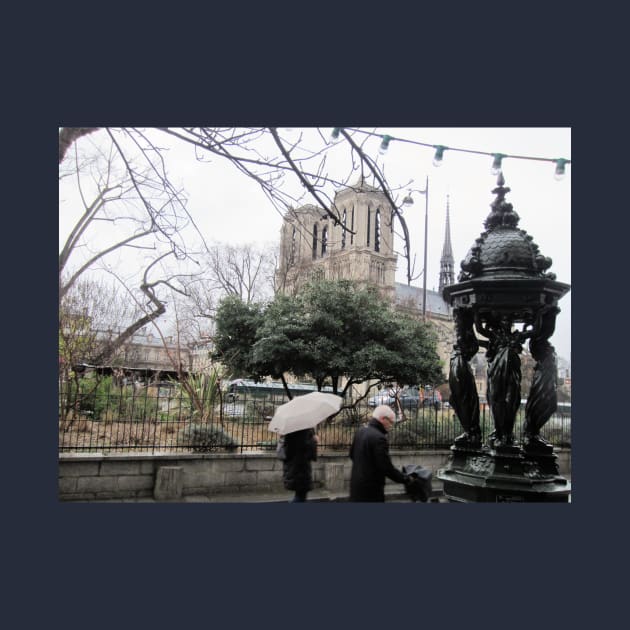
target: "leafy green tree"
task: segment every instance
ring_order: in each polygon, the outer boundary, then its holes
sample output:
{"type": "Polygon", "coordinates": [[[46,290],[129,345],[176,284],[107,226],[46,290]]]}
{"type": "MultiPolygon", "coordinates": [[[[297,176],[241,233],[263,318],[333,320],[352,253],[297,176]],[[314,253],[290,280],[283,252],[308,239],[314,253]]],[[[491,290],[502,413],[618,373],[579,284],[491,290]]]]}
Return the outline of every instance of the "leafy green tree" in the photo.
{"type": "MultiPolygon", "coordinates": [[[[279,294],[265,309],[262,323],[256,334],[256,340],[252,347],[252,373],[260,375],[268,375],[281,380],[288,397],[292,397],[287,385],[285,374],[290,372],[299,377],[309,375],[318,376],[314,369],[318,364],[318,355],[313,332],[310,328],[310,323],[304,308],[302,296],[291,297],[279,294]]],[[[317,380],[320,390],[323,381],[317,380]]]]}
{"type": "Polygon", "coordinates": [[[326,281],[309,285],[301,295],[304,310],[309,323],[314,363],[311,370],[319,385],[327,375],[331,379],[334,391],[339,391],[342,376],[346,379],[343,394],[354,384],[373,379],[386,382],[395,381],[401,384],[412,384],[424,382],[438,382],[443,380],[439,359],[436,349],[436,340],[429,327],[419,321],[395,311],[389,302],[373,288],[361,288],[348,280],[342,281],[326,281]]]}
{"type": "Polygon", "coordinates": [[[343,395],[355,384],[374,379],[381,382],[395,381],[401,384],[436,383],[444,380],[436,347],[436,340],[429,327],[422,322],[396,312],[386,300],[373,289],[360,288],[349,280],[316,282],[308,285],[295,297],[279,296],[262,311],[252,317],[251,308],[230,298],[220,305],[217,320],[217,349],[235,370],[253,377],[268,375],[282,380],[289,395],[284,376],[290,372],[297,376],[313,376],[320,390],[328,378],[334,391],[343,395]],[[346,381],[341,391],[342,377],[346,381]]]}
{"type": "Polygon", "coordinates": [[[247,376],[260,377],[255,371],[252,356],[252,348],[256,340],[256,334],[263,322],[262,306],[258,304],[245,304],[239,296],[228,296],[219,303],[215,319],[214,351],[211,359],[219,361],[235,376],[247,376]]]}

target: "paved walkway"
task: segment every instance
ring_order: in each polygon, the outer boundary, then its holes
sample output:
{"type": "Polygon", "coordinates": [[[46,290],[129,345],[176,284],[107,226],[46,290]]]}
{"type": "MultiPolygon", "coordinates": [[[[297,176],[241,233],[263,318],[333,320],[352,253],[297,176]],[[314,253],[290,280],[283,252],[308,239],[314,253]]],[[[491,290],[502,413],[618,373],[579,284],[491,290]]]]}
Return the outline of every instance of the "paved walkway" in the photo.
{"type": "MultiPolygon", "coordinates": [[[[290,491],[283,490],[278,492],[260,493],[224,494],[210,495],[193,495],[185,496],[176,501],[158,501],[151,497],[125,499],[103,500],[97,502],[134,503],[289,503],[293,495],[290,491]]],[[[308,493],[308,502],[348,502],[348,495],[347,490],[334,492],[323,489],[316,489],[308,493]]],[[[386,503],[411,503],[402,486],[395,484],[385,486],[386,503]]],[[[433,480],[433,493],[429,503],[449,503],[443,495],[441,482],[433,480]]],[[[567,480],[571,481],[571,476],[563,475],[567,480]]],[[[572,499],[569,495],[569,504],[572,499]]]]}
{"type": "MultiPolygon", "coordinates": [[[[214,495],[189,495],[175,501],[157,501],[151,497],[132,498],[128,499],[102,500],[97,502],[136,503],[289,503],[293,495],[291,491],[283,490],[278,492],[264,493],[220,494],[214,495]]],[[[308,493],[308,502],[348,502],[348,490],[336,492],[320,489],[316,489],[308,493]]],[[[391,487],[386,486],[386,502],[401,502],[410,503],[411,501],[401,486],[392,485],[391,487]]],[[[442,493],[441,484],[434,483],[432,502],[440,502],[442,493]]]]}

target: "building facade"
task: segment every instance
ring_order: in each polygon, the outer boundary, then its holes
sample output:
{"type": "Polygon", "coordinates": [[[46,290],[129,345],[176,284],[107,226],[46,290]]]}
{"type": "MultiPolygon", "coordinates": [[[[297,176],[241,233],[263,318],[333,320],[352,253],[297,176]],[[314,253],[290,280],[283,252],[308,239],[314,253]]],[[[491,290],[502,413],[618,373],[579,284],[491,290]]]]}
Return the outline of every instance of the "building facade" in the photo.
{"type": "Polygon", "coordinates": [[[361,180],[356,184],[342,190],[335,195],[334,202],[339,218],[337,226],[321,208],[311,205],[289,210],[285,215],[281,230],[280,257],[276,278],[278,287],[285,293],[295,294],[305,282],[311,279],[350,279],[362,285],[373,285],[399,309],[420,318],[425,310],[427,322],[434,328],[438,341],[438,352],[446,376],[454,339],[454,326],[450,307],[442,297],[442,287],[454,283],[453,255],[451,246],[449,206],[447,202],[446,230],[441,262],[439,291],[426,290],[426,308],[423,308],[423,289],[397,282],[395,278],[397,259],[394,249],[395,212],[384,193],[361,180]],[[344,225],[351,231],[343,231],[344,225]]]}
{"type": "Polygon", "coordinates": [[[373,284],[393,300],[397,257],[394,253],[393,210],[382,192],[362,182],[355,187],[342,190],[335,197],[335,205],[339,214],[339,221],[336,225],[321,209],[311,205],[289,210],[285,216],[281,231],[280,258],[276,278],[277,284],[284,293],[294,293],[307,281],[314,278],[337,279],[350,279],[362,284],[373,284]]]}

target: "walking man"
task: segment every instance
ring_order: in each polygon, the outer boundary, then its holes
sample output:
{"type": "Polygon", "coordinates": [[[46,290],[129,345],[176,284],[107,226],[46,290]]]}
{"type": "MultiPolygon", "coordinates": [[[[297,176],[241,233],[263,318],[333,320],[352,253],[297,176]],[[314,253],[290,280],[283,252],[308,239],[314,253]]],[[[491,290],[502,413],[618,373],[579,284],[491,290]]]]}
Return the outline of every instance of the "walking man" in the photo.
{"type": "Polygon", "coordinates": [[[368,424],[358,429],[354,437],[350,452],[352,463],[350,486],[350,502],[385,502],[384,489],[386,477],[397,483],[408,484],[408,476],[394,467],[389,456],[389,446],[387,434],[392,428],[395,421],[395,413],[388,405],[382,405],[376,407],[368,424]]]}

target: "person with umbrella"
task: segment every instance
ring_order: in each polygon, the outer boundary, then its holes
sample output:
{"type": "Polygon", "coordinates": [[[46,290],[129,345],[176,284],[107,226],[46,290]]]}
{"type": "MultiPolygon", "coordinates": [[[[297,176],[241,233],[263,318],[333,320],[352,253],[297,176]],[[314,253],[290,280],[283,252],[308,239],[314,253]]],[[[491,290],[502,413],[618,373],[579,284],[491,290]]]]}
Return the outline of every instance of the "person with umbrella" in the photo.
{"type": "Polygon", "coordinates": [[[314,428],[321,421],[336,414],[340,409],[342,398],[336,395],[319,392],[314,392],[296,397],[290,401],[278,407],[269,425],[269,430],[275,432],[284,437],[283,481],[285,488],[295,492],[292,502],[305,502],[308,493],[313,487],[312,463],[317,457],[317,438],[314,428]]]}
{"type": "Polygon", "coordinates": [[[283,462],[283,479],[284,487],[288,490],[293,490],[295,494],[291,502],[305,502],[309,491],[313,489],[312,462],[317,459],[317,445],[318,439],[313,429],[304,429],[289,433],[284,436],[285,458],[283,462]]]}
{"type": "Polygon", "coordinates": [[[395,423],[395,413],[388,405],[380,405],[374,409],[371,419],[368,424],[358,429],[354,437],[350,451],[350,456],[352,463],[350,486],[350,502],[385,502],[384,494],[385,478],[389,478],[395,482],[407,485],[410,477],[394,467],[389,456],[389,447],[387,435],[395,423]]]}

